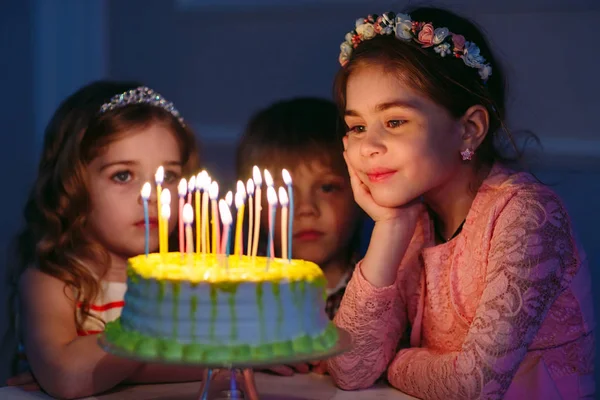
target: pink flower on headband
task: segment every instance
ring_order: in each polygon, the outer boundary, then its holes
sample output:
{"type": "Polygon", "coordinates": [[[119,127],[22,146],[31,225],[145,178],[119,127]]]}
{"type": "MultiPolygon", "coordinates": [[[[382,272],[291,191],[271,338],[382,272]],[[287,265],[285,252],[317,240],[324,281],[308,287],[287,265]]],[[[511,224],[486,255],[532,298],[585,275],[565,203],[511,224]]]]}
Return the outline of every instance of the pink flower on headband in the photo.
{"type": "Polygon", "coordinates": [[[465,36],[453,34],[455,35],[452,35],[452,40],[454,48],[453,50],[456,52],[462,52],[464,48],[465,42],[465,38],[463,37],[465,36]]]}
{"type": "Polygon", "coordinates": [[[431,23],[427,23],[422,26],[422,27],[418,34],[417,42],[421,44],[424,48],[431,47],[434,43],[433,44],[434,34],[434,29],[432,24],[431,23]]]}

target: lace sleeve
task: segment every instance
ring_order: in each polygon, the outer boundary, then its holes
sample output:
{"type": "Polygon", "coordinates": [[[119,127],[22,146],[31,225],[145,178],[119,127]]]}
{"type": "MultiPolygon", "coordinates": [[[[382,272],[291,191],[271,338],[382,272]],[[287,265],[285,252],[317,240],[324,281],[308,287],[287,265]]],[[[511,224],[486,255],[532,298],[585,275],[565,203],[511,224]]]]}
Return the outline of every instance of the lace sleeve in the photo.
{"type": "Polygon", "coordinates": [[[406,311],[398,292],[396,285],[380,288],[373,287],[362,275],[359,264],[355,270],[352,278],[347,287],[338,312],[334,319],[334,323],[351,334],[353,342],[353,348],[348,352],[338,357],[331,359],[328,363],[328,370],[337,385],[343,389],[350,390],[368,388],[382,375],[394,355],[404,326],[406,322],[406,311]]]}
{"type": "Polygon", "coordinates": [[[510,199],[497,218],[493,230],[484,289],[468,333],[459,352],[436,354],[424,348],[413,348],[400,351],[390,366],[388,376],[390,383],[402,391],[421,398],[482,398],[501,399],[506,391],[548,311],[555,299],[573,275],[578,266],[576,248],[571,235],[570,223],[565,209],[553,193],[545,191],[535,193],[521,192],[510,199]]]}

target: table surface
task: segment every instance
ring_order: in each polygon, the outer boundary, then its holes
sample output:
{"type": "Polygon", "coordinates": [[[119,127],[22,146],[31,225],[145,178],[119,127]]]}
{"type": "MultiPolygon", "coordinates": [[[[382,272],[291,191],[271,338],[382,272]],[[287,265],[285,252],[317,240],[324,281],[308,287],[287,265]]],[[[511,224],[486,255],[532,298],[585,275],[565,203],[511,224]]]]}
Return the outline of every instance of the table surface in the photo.
{"type": "MultiPolygon", "coordinates": [[[[371,400],[384,399],[410,400],[414,398],[384,384],[380,383],[369,389],[360,391],[344,391],[334,386],[330,377],[314,374],[297,374],[291,377],[283,377],[260,373],[255,373],[256,385],[261,399],[268,400],[356,400],[367,399],[371,400]]],[[[160,400],[194,400],[198,398],[200,384],[196,382],[188,383],[156,384],[121,386],[105,394],[86,398],[90,400],[141,400],[145,399],[160,400]]],[[[38,392],[26,392],[20,389],[12,387],[2,387],[0,391],[0,398],[8,400],[18,400],[51,399],[48,395],[38,392]]]]}

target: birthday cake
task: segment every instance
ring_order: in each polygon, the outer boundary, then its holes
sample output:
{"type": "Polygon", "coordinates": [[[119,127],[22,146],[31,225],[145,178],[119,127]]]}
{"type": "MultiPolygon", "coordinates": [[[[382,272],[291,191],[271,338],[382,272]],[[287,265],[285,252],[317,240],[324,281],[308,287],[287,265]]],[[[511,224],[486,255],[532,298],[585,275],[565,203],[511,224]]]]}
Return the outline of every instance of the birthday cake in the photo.
{"type": "Polygon", "coordinates": [[[235,255],[193,253],[193,254],[174,253],[141,255],[128,260],[128,289],[120,319],[106,324],[105,337],[109,342],[141,357],[151,359],[157,357],[175,362],[206,363],[257,361],[289,357],[329,350],[336,344],[338,337],[336,329],[325,314],[325,278],[320,268],[315,264],[307,261],[235,255]]]}

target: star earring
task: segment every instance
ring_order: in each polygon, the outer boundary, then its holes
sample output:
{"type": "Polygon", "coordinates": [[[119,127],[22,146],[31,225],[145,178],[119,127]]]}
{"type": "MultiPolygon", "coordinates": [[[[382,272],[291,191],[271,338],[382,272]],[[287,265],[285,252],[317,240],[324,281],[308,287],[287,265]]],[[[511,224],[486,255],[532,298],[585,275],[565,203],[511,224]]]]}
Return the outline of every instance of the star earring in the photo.
{"type": "Polygon", "coordinates": [[[475,154],[473,150],[469,148],[468,148],[463,151],[460,152],[463,161],[467,161],[472,159],[472,156],[475,154]]]}

